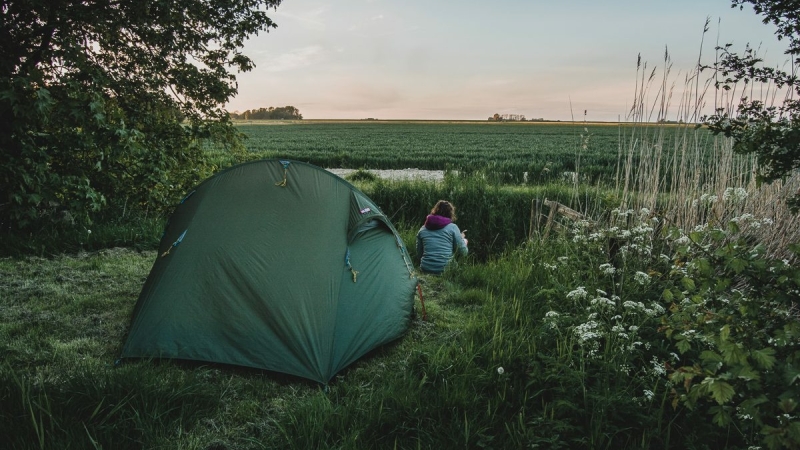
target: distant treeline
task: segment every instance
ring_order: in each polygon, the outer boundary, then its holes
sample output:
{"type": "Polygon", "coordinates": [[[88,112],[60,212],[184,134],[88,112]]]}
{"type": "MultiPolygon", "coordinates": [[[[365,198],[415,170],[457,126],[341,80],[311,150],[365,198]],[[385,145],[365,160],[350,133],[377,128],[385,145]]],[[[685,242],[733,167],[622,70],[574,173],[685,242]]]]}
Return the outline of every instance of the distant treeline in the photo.
{"type": "Polygon", "coordinates": [[[241,120],[299,120],[303,119],[302,115],[296,107],[292,106],[286,106],[284,107],[273,107],[248,110],[241,113],[235,112],[229,113],[232,119],[241,120]]]}

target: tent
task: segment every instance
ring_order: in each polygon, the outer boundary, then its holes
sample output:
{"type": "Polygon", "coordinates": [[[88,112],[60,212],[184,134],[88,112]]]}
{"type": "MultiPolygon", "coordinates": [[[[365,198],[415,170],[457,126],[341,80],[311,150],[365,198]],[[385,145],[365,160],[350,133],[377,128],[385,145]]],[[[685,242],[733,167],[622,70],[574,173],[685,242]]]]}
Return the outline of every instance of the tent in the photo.
{"type": "Polygon", "coordinates": [[[177,206],[166,227],[155,262],[135,306],[131,326],[120,357],[125,358],[169,358],[223,363],[265,369],[326,383],[341,370],[370,351],[401,336],[409,326],[417,281],[407,249],[387,217],[366,195],[340,177],[312,165],[295,161],[262,160],[236,165],[202,182],[177,206]]]}

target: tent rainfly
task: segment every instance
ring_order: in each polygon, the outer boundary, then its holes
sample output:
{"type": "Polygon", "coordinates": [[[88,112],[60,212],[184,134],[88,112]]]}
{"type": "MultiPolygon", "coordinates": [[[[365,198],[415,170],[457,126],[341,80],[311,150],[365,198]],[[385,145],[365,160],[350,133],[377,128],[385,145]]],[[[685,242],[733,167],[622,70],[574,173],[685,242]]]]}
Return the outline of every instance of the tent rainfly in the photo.
{"type": "Polygon", "coordinates": [[[233,364],[289,374],[325,383],[364,354],[403,335],[409,326],[417,280],[406,248],[390,221],[370,199],[351,184],[329,172],[309,164],[295,161],[263,160],[236,165],[202,182],[178,205],[168,223],[155,262],[135,306],[131,326],[120,357],[125,358],[169,358],[233,364]]]}

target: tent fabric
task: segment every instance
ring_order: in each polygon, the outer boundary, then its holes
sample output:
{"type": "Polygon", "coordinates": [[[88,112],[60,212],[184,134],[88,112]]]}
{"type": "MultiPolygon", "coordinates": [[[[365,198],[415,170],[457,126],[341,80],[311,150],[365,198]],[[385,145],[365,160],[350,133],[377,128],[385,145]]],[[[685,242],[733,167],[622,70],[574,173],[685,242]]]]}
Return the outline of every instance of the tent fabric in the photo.
{"type": "Polygon", "coordinates": [[[160,244],[157,258],[134,308],[130,330],[121,357],[170,358],[233,364],[290,374],[325,383],[344,368],[373,349],[400,337],[409,326],[416,280],[407,250],[386,215],[365,195],[343,179],[320,168],[297,161],[262,160],[236,165],[206,180],[191,191],[171,216],[160,244]]]}

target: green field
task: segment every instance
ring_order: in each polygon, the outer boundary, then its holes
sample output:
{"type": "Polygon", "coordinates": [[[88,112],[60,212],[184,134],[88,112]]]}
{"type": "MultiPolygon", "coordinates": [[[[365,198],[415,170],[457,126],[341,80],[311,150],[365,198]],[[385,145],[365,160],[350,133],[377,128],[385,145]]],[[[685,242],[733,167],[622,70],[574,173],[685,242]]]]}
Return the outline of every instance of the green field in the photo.
{"type": "MultiPolygon", "coordinates": [[[[631,139],[653,139],[656,133],[647,127],[622,124],[453,122],[296,121],[289,122],[266,121],[238,124],[239,129],[247,136],[246,148],[262,157],[287,158],[305,161],[323,167],[390,169],[418,168],[432,170],[487,171],[503,175],[501,181],[520,182],[526,172],[530,174],[528,181],[532,183],[544,182],[562,176],[563,172],[574,172],[579,161],[581,174],[591,177],[607,179],[615,173],[620,150],[625,148],[631,139]]],[[[664,135],[668,145],[685,132],[685,128],[676,127],[664,135]]]]}

